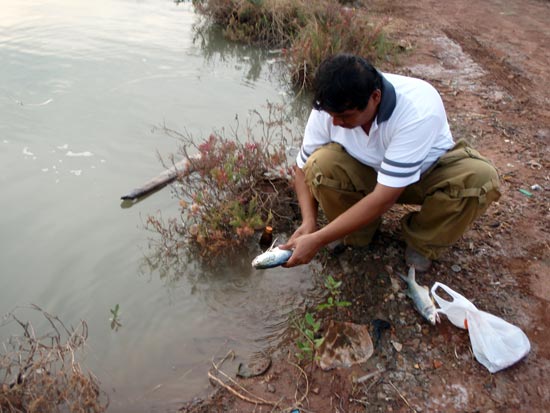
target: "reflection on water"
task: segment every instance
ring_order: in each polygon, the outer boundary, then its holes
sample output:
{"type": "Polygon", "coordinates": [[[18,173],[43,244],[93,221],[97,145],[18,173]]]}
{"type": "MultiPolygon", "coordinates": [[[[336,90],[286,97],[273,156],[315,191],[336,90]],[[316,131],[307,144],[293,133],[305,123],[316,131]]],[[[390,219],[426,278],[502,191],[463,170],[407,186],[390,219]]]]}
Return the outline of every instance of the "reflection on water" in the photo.
{"type": "MultiPolygon", "coordinates": [[[[193,40],[196,17],[189,3],[176,5],[170,0],[97,0],[89,3],[65,0],[3,0],[0,17],[0,183],[2,187],[0,223],[0,315],[33,302],[72,326],[85,319],[90,330],[84,367],[92,369],[111,398],[110,412],[163,410],[209,389],[206,373],[212,356],[222,356],[231,348],[242,358],[280,340],[290,312],[300,307],[313,287],[309,268],[254,271],[250,265],[254,250],[238,253],[234,261],[207,270],[191,259],[181,263],[156,261],[148,245],[149,233],[143,229],[143,217],[161,211],[164,216],[177,216],[177,203],[166,188],[127,208],[121,208],[119,196],[162,171],[156,152],[164,156],[177,151],[175,139],[153,131],[160,123],[175,130],[186,130],[199,137],[230,124],[235,118],[246,119],[250,109],[260,109],[267,101],[299,106],[280,80],[278,54],[225,43],[215,33],[193,40]]],[[[0,329],[1,341],[10,333],[0,329]]]]}
{"type": "Polygon", "coordinates": [[[199,46],[206,63],[215,64],[221,62],[235,62],[235,67],[245,71],[247,83],[253,87],[254,83],[263,75],[268,74],[268,78],[279,88],[286,97],[285,103],[288,107],[288,112],[293,113],[301,131],[311,110],[311,92],[292,89],[289,74],[286,69],[283,49],[270,49],[260,48],[229,41],[223,38],[222,28],[214,26],[197,25],[194,38],[194,44],[199,46]]]}
{"type": "Polygon", "coordinates": [[[253,47],[234,42],[229,42],[224,39],[221,28],[214,26],[207,27],[199,27],[195,33],[194,42],[199,46],[206,61],[210,62],[218,60],[225,61],[231,61],[236,57],[236,64],[246,69],[246,79],[252,85],[257,81],[265,70],[268,69],[272,80],[280,82],[280,87],[285,87],[284,79],[282,70],[284,63],[281,50],[270,50],[253,47]]]}
{"type": "Polygon", "coordinates": [[[279,340],[283,338],[287,325],[289,315],[296,310],[301,308],[304,302],[303,296],[287,287],[291,286],[304,293],[312,288],[310,268],[285,269],[281,267],[268,270],[255,270],[251,264],[254,257],[263,251],[254,243],[244,248],[219,257],[197,260],[188,252],[182,252],[177,256],[167,255],[162,244],[152,244],[143,259],[140,268],[141,276],[156,276],[163,281],[169,294],[177,291],[183,282],[190,294],[197,297],[210,310],[219,315],[219,319],[236,320],[258,326],[248,334],[247,345],[255,350],[277,345],[279,340]]]}

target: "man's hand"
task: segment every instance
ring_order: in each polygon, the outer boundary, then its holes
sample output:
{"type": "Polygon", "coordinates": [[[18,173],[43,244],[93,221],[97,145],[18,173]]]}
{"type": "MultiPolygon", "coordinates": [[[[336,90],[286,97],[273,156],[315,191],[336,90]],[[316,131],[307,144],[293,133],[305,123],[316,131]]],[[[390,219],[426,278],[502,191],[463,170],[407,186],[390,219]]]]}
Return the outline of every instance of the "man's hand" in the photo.
{"type": "Polygon", "coordinates": [[[286,244],[279,246],[283,249],[294,249],[293,254],[284,267],[291,267],[303,264],[309,263],[321,247],[330,243],[336,240],[341,239],[377,219],[393,205],[405,188],[393,188],[377,184],[374,190],[332,221],[326,226],[314,232],[310,232],[302,235],[302,233],[311,230],[311,226],[300,227],[286,244]]]}
{"type": "Polygon", "coordinates": [[[292,249],[293,253],[289,260],[282,266],[288,268],[309,263],[323,245],[323,244],[319,242],[315,232],[296,236],[298,231],[296,231],[288,242],[278,247],[282,249],[292,249]]]}
{"type": "Polygon", "coordinates": [[[288,241],[287,240],[287,244],[292,242],[298,238],[299,236],[310,234],[316,231],[316,225],[314,222],[309,224],[303,222],[292,235],[288,241]]]}

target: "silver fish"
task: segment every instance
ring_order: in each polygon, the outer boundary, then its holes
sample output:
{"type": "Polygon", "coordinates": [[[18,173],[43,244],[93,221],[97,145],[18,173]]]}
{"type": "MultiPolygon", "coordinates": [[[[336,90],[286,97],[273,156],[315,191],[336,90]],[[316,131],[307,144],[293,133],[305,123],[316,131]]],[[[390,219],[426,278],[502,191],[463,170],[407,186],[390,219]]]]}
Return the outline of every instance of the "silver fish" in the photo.
{"type": "Polygon", "coordinates": [[[411,266],[409,269],[408,276],[406,277],[400,274],[399,275],[408,285],[407,295],[411,298],[417,311],[433,325],[440,321],[439,315],[432,298],[429,293],[429,289],[426,286],[422,286],[417,283],[415,279],[415,267],[411,266]]]}
{"type": "Polygon", "coordinates": [[[252,267],[259,269],[265,269],[275,267],[283,264],[288,261],[292,254],[292,250],[284,250],[277,247],[271,247],[261,254],[256,257],[252,262],[252,267]]]}

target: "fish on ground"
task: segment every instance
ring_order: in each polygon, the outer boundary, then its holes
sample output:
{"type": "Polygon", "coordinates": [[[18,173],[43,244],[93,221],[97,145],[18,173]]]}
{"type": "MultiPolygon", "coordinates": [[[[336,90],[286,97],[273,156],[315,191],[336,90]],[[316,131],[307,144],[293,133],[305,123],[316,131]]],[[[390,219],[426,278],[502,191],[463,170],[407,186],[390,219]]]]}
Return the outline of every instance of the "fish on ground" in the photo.
{"type": "Polygon", "coordinates": [[[409,269],[408,276],[406,277],[400,274],[398,275],[408,284],[407,294],[413,302],[415,307],[419,313],[433,325],[440,321],[439,315],[436,308],[433,300],[430,295],[429,290],[426,286],[422,286],[417,283],[415,279],[415,269],[413,265],[409,269]]]}

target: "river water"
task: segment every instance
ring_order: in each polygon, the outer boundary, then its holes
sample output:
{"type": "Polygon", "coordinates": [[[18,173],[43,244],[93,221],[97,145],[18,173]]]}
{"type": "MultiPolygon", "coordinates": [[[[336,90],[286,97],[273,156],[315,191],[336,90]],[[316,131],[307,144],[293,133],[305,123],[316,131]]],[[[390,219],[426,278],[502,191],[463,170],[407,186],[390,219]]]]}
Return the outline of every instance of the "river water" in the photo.
{"type": "MultiPolygon", "coordinates": [[[[59,317],[67,325],[77,325],[81,319],[88,323],[89,336],[82,364],[93,371],[110,397],[110,412],[175,410],[183,401],[208,390],[207,372],[212,358],[233,349],[243,358],[277,343],[292,311],[300,306],[313,287],[308,268],[255,271],[250,268],[251,256],[244,255],[237,264],[206,274],[184,271],[171,278],[147,263],[150,234],[143,227],[144,218],[160,211],[165,217],[177,214],[177,202],[166,188],[128,208],[123,208],[119,197],[162,171],[156,152],[164,156],[176,152],[178,142],[159,131],[160,124],[204,138],[213,130],[231,125],[236,115],[244,120],[251,109],[261,109],[267,101],[283,104],[288,97],[274,73],[273,55],[251,48],[234,46],[212,37],[206,45],[193,41],[196,17],[190,4],[177,5],[168,0],[103,0],[87,1],[51,0],[2,0],[0,16],[0,315],[32,303],[59,317]],[[113,329],[109,317],[118,303],[121,328],[113,329]]],[[[14,330],[0,328],[2,342],[14,330]]]]}

